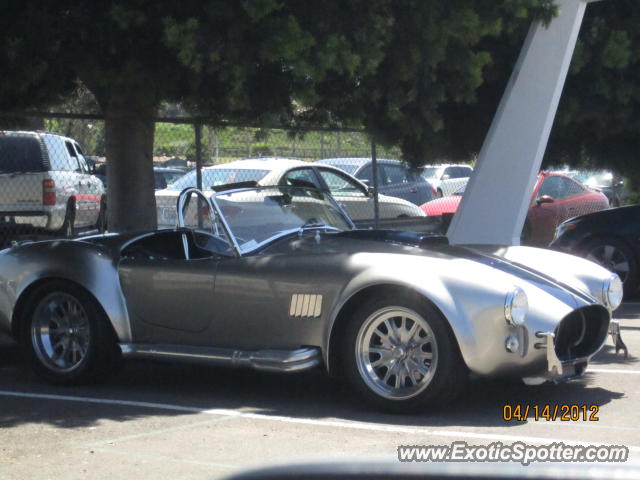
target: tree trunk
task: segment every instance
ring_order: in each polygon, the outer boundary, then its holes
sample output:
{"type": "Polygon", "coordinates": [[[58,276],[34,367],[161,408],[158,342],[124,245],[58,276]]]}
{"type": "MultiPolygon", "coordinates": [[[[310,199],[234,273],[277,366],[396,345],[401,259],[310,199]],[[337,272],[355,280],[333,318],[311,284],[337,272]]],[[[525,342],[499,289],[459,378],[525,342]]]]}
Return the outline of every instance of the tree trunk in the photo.
{"type": "Polygon", "coordinates": [[[157,225],[156,205],[154,192],[155,188],[153,165],[154,121],[157,110],[156,105],[141,105],[136,99],[111,103],[104,108],[105,118],[105,136],[107,164],[107,199],[108,231],[113,232],[125,232],[156,229],[157,225]]]}

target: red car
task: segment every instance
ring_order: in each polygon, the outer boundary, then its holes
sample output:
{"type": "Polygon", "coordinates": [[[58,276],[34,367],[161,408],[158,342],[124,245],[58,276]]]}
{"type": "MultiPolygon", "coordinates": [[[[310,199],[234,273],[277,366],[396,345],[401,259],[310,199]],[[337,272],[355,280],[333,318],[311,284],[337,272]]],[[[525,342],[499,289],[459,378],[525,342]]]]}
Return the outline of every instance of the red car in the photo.
{"type": "MultiPolygon", "coordinates": [[[[523,230],[523,243],[534,245],[545,246],[549,244],[553,238],[556,227],[562,222],[569,218],[609,208],[608,198],[599,190],[585,186],[567,176],[557,173],[541,172],[538,176],[531,198],[531,202],[523,230]]],[[[421,208],[427,216],[442,216],[446,225],[458,208],[464,189],[464,187],[452,195],[424,203],[421,208]]]]}

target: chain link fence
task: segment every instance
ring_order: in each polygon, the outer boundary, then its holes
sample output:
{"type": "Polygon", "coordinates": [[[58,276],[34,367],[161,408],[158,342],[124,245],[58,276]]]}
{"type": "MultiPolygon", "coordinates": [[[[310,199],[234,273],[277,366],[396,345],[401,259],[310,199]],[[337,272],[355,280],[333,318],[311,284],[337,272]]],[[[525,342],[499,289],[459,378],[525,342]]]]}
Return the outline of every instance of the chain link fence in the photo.
{"type": "MultiPolygon", "coordinates": [[[[158,223],[160,228],[174,227],[176,221],[175,200],[180,191],[187,187],[198,187],[206,192],[239,186],[260,185],[284,185],[313,187],[328,191],[357,225],[363,227],[378,226],[426,231],[438,231],[440,219],[427,219],[420,206],[436,197],[437,192],[420,174],[398,161],[401,151],[373,145],[364,132],[353,130],[318,130],[298,131],[227,126],[217,128],[186,119],[162,119],[156,123],[153,155],[158,223]]],[[[105,231],[106,227],[106,200],[107,184],[104,122],[98,115],[48,114],[34,119],[33,124],[43,126],[37,130],[0,130],[0,242],[2,247],[15,240],[68,237],[105,231]]]]}
{"type": "MultiPolygon", "coordinates": [[[[294,131],[278,128],[267,129],[227,126],[222,128],[200,124],[195,120],[166,118],[156,122],[153,158],[156,189],[157,221],[160,228],[174,227],[176,223],[175,199],[185,187],[197,187],[206,192],[218,191],[236,186],[277,185],[312,187],[328,191],[358,226],[444,233],[459,204],[472,171],[472,165],[431,165],[417,172],[398,161],[400,150],[373,144],[364,132],[355,130],[320,130],[294,131]]],[[[35,118],[33,124],[42,125],[42,132],[0,130],[0,243],[3,247],[13,240],[76,236],[106,230],[106,199],[107,185],[104,122],[99,115],[47,114],[35,118]]],[[[615,187],[586,186],[561,173],[540,175],[536,184],[523,233],[524,243],[547,246],[558,224],[571,217],[607,208],[610,204],[606,196],[621,201],[615,187]]]]}

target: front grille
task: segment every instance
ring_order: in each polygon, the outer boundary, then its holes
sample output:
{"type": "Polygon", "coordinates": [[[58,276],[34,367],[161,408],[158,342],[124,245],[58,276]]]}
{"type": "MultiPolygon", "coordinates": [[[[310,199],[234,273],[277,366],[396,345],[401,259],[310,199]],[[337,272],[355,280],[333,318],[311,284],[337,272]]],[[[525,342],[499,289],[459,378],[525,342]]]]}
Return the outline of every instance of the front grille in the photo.
{"type": "Polygon", "coordinates": [[[593,305],[575,310],[568,315],[560,322],[555,331],[555,351],[558,358],[562,361],[566,361],[589,356],[597,352],[605,340],[607,333],[610,319],[608,311],[602,306],[593,305]]]}

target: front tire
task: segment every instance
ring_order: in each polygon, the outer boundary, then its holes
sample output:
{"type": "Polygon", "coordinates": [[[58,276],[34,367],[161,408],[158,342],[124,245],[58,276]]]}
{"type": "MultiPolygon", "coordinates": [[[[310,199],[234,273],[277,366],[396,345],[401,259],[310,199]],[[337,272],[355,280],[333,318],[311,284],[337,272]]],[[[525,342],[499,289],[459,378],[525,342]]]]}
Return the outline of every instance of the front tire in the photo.
{"type": "Polygon", "coordinates": [[[52,281],[44,284],[34,291],[29,300],[29,306],[25,313],[24,336],[30,351],[32,367],[39,376],[54,384],[79,384],[100,379],[112,371],[119,359],[119,351],[116,336],[106,316],[96,301],[85,291],[76,285],[61,281],[52,281]]]}
{"type": "Polygon", "coordinates": [[[354,314],[346,328],[342,349],[346,378],[354,389],[373,405],[383,410],[402,413],[415,411],[453,400],[463,389],[467,379],[467,371],[452,333],[442,315],[425,300],[402,294],[393,296],[389,295],[361,306],[354,314]]]}
{"type": "Polygon", "coordinates": [[[624,294],[628,296],[632,295],[637,290],[639,281],[638,275],[639,271],[638,260],[631,249],[622,242],[615,238],[611,237],[595,238],[588,242],[581,248],[582,254],[585,258],[601,265],[619,276],[624,286],[624,294]]]}

